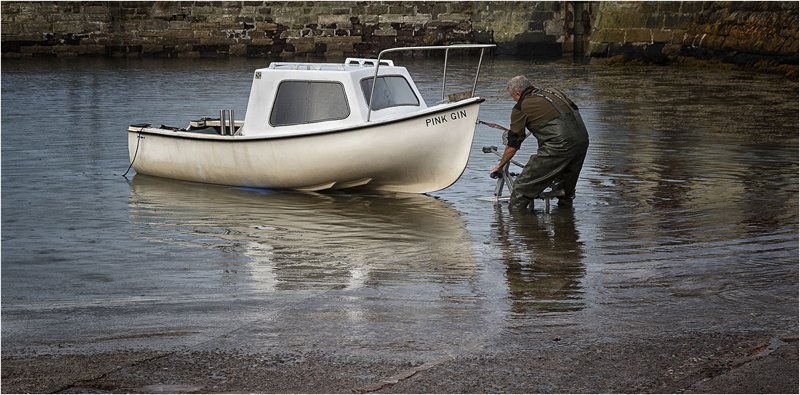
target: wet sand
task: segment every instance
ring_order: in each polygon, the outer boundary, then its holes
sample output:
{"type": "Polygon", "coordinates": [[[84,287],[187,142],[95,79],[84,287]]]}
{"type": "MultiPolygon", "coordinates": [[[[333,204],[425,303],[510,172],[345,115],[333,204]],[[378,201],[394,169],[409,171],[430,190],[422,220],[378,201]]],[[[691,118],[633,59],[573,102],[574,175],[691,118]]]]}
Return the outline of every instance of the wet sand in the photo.
{"type": "Polygon", "coordinates": [[[346,350],[273,350],[263,353],[247,351],[247,336],[236,339],[240,349],[216,349],[212,347],[182,347],[177,340],[170,351],[130,350],[89,354],[64,354],[24,357],[4,357],[2,361],[3,393],[94,393],[217,393],[221,392],[294,393],[612,393],[798,393],[798,345],[796,333],[694,333],[673,337],[628,338],[622,333],[601,343],[591,334],[553,330],[544,332],[508,334],[490,343],[482,343],[430,359],[373,357],[348,355],[346,350]]]}

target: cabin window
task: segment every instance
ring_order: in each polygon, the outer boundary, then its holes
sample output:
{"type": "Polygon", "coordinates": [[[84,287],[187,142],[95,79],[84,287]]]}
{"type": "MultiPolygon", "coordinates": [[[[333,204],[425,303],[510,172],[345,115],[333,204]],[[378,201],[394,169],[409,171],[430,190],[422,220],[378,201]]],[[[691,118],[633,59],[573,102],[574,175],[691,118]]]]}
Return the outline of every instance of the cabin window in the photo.
{"type": "Polygon", "coordinates": [[[337,82],[295,81],[284,81],[279,84],[269,123],[273,126],[283,126],[344,119],[351,115],[343,85],[337,82]]]}
{"type": "MultiPolygon", "coordinates": [[[[418,106],[420,102],[406,79],[401,76],[380,76],[373,95],[374,101],[371,109],[376,110],[398,106],[418,106]]],[[[372,87],[372,77],[361,80],[361,87],[367,102],[369,104],[372,87]]]]}

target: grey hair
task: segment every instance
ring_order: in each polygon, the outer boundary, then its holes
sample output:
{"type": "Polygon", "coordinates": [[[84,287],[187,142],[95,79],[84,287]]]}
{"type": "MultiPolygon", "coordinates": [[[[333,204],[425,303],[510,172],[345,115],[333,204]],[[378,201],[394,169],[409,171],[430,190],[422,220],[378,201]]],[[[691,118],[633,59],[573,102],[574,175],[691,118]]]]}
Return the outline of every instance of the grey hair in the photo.
{"type": "Polygon", "coordinates": [[[522,93],[526,89],[532,86],[531,82],[524,76],[519,75],[510,79],[507,85],[506,89],[509,94],[522,93]]]}

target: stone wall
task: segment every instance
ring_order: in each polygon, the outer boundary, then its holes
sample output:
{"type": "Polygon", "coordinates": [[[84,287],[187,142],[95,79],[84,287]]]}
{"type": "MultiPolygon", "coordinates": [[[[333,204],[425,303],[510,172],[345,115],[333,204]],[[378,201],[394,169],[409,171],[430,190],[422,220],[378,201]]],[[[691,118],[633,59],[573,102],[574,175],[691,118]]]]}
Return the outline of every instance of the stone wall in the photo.
{"type": "Polygon", "coordinates": [[[798,2],[702,2],[690,1],[620,2],[400,1],[271,2],[267,1],[49,2],[24,2],[2,1],[0,7],[3,57],[100,55],[105,56],[200,57],[239,56],[281,58],[316,56],[369,56],[389,47],[466,43],[497,43],[495,54],[521,56],[537,60],[558,58],[573,53],[575,62],[583,62],[586,54],[595,62],[685,63],[700,60],[747,67],[774,69],[791,74],[798,73],[798,2]]]}
{"type": "Polygon", "coordinates": [[[380,1],[358,2],[202,2],[2,2],[2,56],[75,56],[79,55],[189,57],[241,56],[289,57],[313,55],[344,56],[377,54],[382,49],[399,46],[437,45],[455,43],[499,43],[498,52],[518,55],[560,57],[563,47],[564,11],[560,2],[398,2],[380,1]]]}
{"type": "Polygon", "coordinates": [[[685,62],[699,59],[746,67],[782,69],[796,74],[798,57],[798,2],[602,2],[598,4],[590,41],[590,55],[594,60],[607,59],[613,61],[637,61],[660,64],[685,62]]]}

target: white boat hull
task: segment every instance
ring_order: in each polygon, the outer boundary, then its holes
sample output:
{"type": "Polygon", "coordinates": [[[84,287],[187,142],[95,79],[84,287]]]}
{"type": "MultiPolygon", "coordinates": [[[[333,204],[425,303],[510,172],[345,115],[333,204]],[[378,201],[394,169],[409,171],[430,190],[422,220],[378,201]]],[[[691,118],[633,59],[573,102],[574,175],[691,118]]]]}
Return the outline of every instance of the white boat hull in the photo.
{"type": "Polygon", "coordinates": [[[162,177],[206,183],[276,189],[317,190],[353,188],[414,193],[426,193],[446,188],[458,180],[466,167],[472,144],[481,98],[473,98],[454,103],[429,108],[424,111],[401,118],[369,123],[359,127],[280,137],[220,136],[145,127],[128,129],[129,156],[137,173],[162,177]]]}

